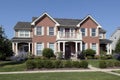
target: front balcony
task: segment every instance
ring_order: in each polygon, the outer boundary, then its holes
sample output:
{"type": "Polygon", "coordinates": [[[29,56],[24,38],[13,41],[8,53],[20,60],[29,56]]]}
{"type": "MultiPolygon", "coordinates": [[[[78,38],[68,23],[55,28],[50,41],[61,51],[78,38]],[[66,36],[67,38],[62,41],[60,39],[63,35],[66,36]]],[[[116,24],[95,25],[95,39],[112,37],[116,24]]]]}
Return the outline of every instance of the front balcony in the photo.
{"type": "Polygon", "coordinates": [[[82,35],[79,33],[67,32],[58,32],[57,36],[57,40],[82,40],[82,35]]]}

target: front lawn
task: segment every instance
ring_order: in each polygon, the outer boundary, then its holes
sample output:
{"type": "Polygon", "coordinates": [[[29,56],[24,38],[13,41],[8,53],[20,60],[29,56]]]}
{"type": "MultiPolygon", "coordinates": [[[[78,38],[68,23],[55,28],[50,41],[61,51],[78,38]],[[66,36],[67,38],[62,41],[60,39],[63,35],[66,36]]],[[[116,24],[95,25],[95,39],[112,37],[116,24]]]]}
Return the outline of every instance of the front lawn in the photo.
{"type": "Polygon", "coordinates": [[[60,72],[62,73],[58,72],[60,73],[35,73],[21,74],[1,74],[0,76],[0,80],[119,80],[120,78],[119,76],[117,76],[101,72],[62,72],[64,73],[60,72]]]}
{"type": "Polygon", "coordinates": [[[5,72],[18,71],[24,71],[26,68],[25,62],[21,62],[7,61],[0,61],[0,72],[5,72]]]}
{"type": "Polygon", "coordinates": [[[118,71],[113,71],[111,72],[119,73],[120,75],[120,70],[116,70],[118,71]]]}

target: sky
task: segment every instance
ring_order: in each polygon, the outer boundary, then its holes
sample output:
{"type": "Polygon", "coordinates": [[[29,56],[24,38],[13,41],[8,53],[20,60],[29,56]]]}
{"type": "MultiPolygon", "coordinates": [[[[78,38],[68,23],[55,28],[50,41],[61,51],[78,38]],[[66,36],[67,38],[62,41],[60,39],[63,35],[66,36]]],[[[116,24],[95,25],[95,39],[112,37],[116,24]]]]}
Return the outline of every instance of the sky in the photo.
{"type": "Polygon", "coordinates": [[[120,0],[0,0],[0,25],[2,25],[5,31],[5,33],[10,40],[13,36],[14,38],[14,27],[17,22],[20,21],[30,22],[31,21],[33,16],[37,16],[38,17],[45,12],[46,12],[51,16],[54,18],[67,18],[78,19],[82,19],[88,15],[89,13],[102,27],[102,28],[106,30],[107,32],[106,36],[107,36],[108,39],[112,33],[120,26],[120,0]]]}

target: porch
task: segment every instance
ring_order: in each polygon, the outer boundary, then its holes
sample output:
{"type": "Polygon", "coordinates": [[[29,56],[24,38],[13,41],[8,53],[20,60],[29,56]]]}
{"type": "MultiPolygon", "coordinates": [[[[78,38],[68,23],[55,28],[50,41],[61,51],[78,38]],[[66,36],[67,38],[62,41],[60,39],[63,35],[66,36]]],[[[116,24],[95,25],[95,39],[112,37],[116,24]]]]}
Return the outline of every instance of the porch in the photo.
{"type": "Polygon", "coordinates": [[[82,41],[58,41],[57,44],[57,52],[62,52],[63,54],[63,58],[66,59],[77,59],[78,58],[78,54],[82,51],[82,41]]]}
{"type": "Polygon", "coordinates": [[[32,49],[32,45],[31,38],[13,38],[12,41],[12,49],[16,56],[17,55],[24,55],[28,53],[28,52],[32,52],[33,50],[32,49]]]}

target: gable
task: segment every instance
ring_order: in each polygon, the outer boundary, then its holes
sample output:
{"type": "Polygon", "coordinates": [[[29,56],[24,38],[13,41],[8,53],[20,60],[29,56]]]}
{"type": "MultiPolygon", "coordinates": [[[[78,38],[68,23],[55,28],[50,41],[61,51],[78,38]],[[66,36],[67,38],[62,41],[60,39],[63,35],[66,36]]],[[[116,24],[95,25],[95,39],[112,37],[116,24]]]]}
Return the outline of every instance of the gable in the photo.
{"type": "Polygon", "coordinates": [[[51,16],[46,13],[43,14],[36,19],[30,24],[32,25],[36,25],[36,23],[37,23],[46,17],[47,17],[57,25],[58,25],[60,24],[51,17],[51,16]]]}
{"type": "Polygon", "coordinates": [[[97,28],[98,26],[98,24],[97,24],[89,17],[81,23],[81,27],[83,27],[90,28],[88,27],[93,28],[97,28]]]}
{"type": "Polygon", "coordinates": [[[47,15],[44,15],[44,16],[40,18],[40,19],[35,22],[35,25],[38,26],[55,26],[56,23],[50,19],[47,15]]]}

